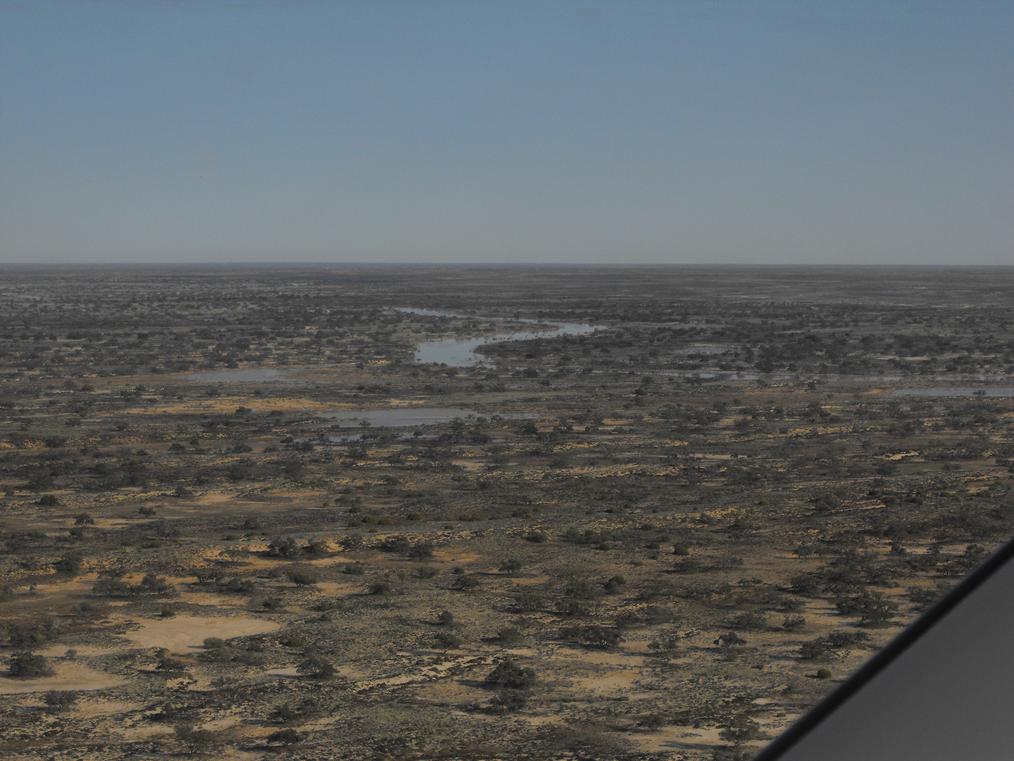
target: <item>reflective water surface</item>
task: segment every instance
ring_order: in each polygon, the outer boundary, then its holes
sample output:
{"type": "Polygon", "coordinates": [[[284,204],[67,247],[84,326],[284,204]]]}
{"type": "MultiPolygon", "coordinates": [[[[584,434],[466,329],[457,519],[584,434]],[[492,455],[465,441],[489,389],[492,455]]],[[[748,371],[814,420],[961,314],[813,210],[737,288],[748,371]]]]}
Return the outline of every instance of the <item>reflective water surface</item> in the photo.
{"type": "MultiPolygon", "coordinates": [[[[510,322],[531,324],[533,328],[529,330],[509,331],[495,335],[464,338],[453,338],[422,342],[418,344],[415,355],[416,362],[442,364],[461,367],[475,365],[485,360],[477,350],[483,346],[510,341],[520,341],[568,335],[581,335],[593,332],[598,328],[594,325],[579,323],[545,322],[527,319],[514,319],[510,322]]],[[[429,316],[458,317],[462,318],[481,319],[470,315],[440,310],[413,308],[399,308],[399,312],[429,316]]]]}

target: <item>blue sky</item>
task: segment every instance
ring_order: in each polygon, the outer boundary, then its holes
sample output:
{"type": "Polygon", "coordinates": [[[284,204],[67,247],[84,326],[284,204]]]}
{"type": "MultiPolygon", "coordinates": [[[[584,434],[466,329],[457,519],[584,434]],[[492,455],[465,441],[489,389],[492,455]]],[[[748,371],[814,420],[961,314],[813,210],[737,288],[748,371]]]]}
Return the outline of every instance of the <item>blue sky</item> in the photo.
{"type": "Polygon", "coordinates": [[[286,261],[929,264],[1014,264],[1014,2],[818,2],[504,0],[327,2],[308,0],[0,0],[0,262],[109,262],[286,261]]]}

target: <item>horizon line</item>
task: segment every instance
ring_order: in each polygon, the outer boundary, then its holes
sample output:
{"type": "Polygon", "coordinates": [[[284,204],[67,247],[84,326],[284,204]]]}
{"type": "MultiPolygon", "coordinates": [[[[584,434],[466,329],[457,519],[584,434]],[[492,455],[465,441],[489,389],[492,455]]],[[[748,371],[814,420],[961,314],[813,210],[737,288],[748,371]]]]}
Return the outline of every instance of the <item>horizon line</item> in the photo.
{"type": "Polygon", "coordinates": [[[1014,269],[1014,264],[977,263],[831,263],[801,262],[713,262],[703,261],[671,262],[533,262],[427,261],[414,262],[408,261],[284,261],[280,260],[166,261],[136,262],[128,261],[74,261],[36,262],[22,261],[6,262],[0,261],[0,268],[39,269],[72,268],[203,268],[256,267],[271,268],[326,267],[429,267],[528,268],[569,268],[638,269],[696,267],[731,268],[896,269],[1014,269]]]}

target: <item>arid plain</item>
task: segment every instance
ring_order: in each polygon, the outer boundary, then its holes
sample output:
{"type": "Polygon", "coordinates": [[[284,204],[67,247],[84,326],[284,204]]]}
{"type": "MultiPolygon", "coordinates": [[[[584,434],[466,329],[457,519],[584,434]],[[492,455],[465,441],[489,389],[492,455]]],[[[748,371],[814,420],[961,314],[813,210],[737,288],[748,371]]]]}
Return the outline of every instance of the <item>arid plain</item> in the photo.
{"type": "Polygon", "coordinates": [[[1012,533],[1014,522],[1014,269],[344,267],[5,269],[0,275],[0,753],[10,759],[115,759],[186,756],[226,759],[733,759],[747,757],[831,688],[1012,533]]]}

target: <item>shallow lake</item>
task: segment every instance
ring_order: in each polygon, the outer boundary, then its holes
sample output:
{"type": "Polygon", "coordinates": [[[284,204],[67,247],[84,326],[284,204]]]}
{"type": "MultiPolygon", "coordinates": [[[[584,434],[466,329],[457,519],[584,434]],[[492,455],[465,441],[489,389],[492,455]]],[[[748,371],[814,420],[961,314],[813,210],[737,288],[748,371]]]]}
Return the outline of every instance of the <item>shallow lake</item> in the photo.
{"type": "MultiPolygon", "coordinates": [[[[513,318],[512,322],[520,322],[540,327],[529,330],[513,331],[493,335],[468,338],[454,338],[420,342],[417,346],[415,356],[416,362],[441,364],[460,367],[476,365],[485,361],[481,354],[476,351],[479,347],[511,341],[520,341],[555,337],[563,335],[581,335],[591,333],[598,329],[595,325],[580,323],[565,323],[513,318]]],[[[429,316],[439,316],[469,319],[483,319],[475,316],[447,311],[415,308],[398,308],[399,312],[429,316]]]]}

